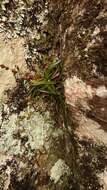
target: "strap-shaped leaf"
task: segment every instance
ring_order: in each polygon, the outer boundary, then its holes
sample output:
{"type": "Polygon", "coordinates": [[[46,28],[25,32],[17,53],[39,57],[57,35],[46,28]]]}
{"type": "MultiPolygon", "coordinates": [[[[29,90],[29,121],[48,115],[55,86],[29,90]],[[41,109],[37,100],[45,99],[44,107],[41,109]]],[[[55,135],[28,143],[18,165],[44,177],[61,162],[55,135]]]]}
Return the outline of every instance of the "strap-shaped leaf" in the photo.
{"type": "Polygon", "coordinates": [[[47,69],[45,70],[44,74],[44,78],[47,80],[51,78],[57,70],[58,73],[59,71],[59,69],[61,65],[61,61],[60,60],[56,60],[58,61],[55,61],[49,65],[47,69]]]}
{"type": "Polygon", "coordinates": [[[54,81],[48,80],[44,80],[40,79],[42,80],[32,80],[31,83],[32,86],[36,86],[49,85],[54,85],[56,83],[54,81]]]}

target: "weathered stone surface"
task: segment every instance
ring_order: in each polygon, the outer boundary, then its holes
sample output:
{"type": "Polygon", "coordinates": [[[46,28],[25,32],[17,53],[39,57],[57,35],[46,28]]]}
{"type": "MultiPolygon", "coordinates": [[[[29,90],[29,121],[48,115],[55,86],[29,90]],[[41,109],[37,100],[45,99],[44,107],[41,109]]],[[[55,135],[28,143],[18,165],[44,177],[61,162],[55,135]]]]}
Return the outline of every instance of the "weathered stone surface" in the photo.
{"type": "Polygon", "coordinates": [[[92,77],[94,77],[100,73],[100,75],[106,75],[106,56],[107,58],[106,51],[106,15],[107,17],[106,8],[107,4],[106,0],[98,0],[100,1],[95,0],[91,1],[87,0],[69,1],[70,0],[64,1],[54,1],[49,0],[49,10],[50,15],[55,19],[51,20],[54,22],[51,24],[52,28],[55,23],[56,27],[51,31],[53,34],[55,38],[54,37],[55,44],[55,48],[59,48],[59,43],[60,45],[60,53],[64,58],[66,66],[68,66],[67,75],[69,76],[73,74],[74,76],[75,74],[85,79],[89,79],[92,77]]]}
{"type": "Polygon", "coordinates": [[[6,43],[5,39],[5,35],[1,34],[0,37],[0,100],[2,97],[5,90],[11,89],[16,86],[16,81],[14,75],[14,73],[12,71],[16,70],[17,72],[17,66],[20,71],[21,73],[22,74],[27,71],[27,69],[25,59],[25,51],[23,46],[24,44],[24,39],[16,39],[8,40],[6,43]],[[7,67],[7,71],[4,67],[4,66],[7,67]]]}
{"type": "MultiPolygon", "coordinates": [[[[65,134],[64,136],[65,131],[61,128],[56,128],[50,117],[48,111],[46,114],[37,112],[32,108],[29,107],[22,111],[19,115],[12,114],[6,121],[3,121],[1,128],[0,150],[2,154],[1,153],[0,160],[0,188],[4,190],[5,189],[14,190],[27,188],[25,189],[37,189],[44,190],[48,188],[54,190],[57,186],[57,189],[61,189],[72,188],[73,183],[74,183],[72,174],[72,170],[74,166],[72,164],[72,159],[76,158],[72,149],[75,143],[73,145],[71,140],[67,136],[67,142],[65,139],[65,134]]],[[[91,156],[95,159],[97,159],[96,154],[91,156]]],[[[81,154],[81,160],[84,153],[85,149],[81,154]]],[[[81,186],[85,183],[83,181],[80,187],[85,188],[81,186]]],[[[90,185],[94,185],[90,180],[90,185]]],[[[103,146],[102,148],[101,152],[103,150],[103,146]]],[[[75,153],[78,154],[78,152],[75,153]]],[[[82,176],[82,170],[81,173],[82,176]]]]}
{"type": "Polygon", "coordinates": [[[80,118],[79,123],[82,119],[82,115],[86,114],[86,117],[84,125],[84,129],[80,127],[81,131],[84,135],[87,127],[89,128],[87,133],[89,136],[89,130],[91,133],[90,137],[94,136],[99,137],[99,140],[106,143],[106,139],[107,133],[106,134],[107,122],[107,77],[107,60],[106,62],[107,54],[107,43],[107,35],[106,20],[107,14],[106,7],[107,9],[107,4],[106,0],[101,0],[97,1],[95,0],[91,1],[87,0],[79,1],[55,1],[49,0],[49,14],[53,19],[52,19],[48,29],[54,37],[54,50],[57,55],[62,57],[65,67],[65,76],[69,78],[65,82],[65,93],[67,100],[67,102],[71,105],[71,109],[75,116],[77,113],[77,118],[80,113],[80,118]],[[93,136],[90,125],[91,119],[94,126],[93,128],[93,136]],[[53,25],[57,26],[54,29],[53,25]],[[103,134],[104,138],[100,136],[103,134]]]}
{"type": "Polygon", "coordinates": [[[76,119],[77,120],[80,127],[78,129],[80,136],[86,136],[89,138],[93,138],[94,140],[98,139],[97,140],[106,144],[107,146],[107,142],[106,123],[106,115],[107,111],[106,102],[106,96],[107,90],[105,86],[100,85],[96,86],[92,86],[87,84],[78,78],[74,77],[73,78],[67,79],[65,82],[65,91],[66,99],[67,103],[71,105],[72,110],[74,110],[74,114],[76,119]],[[83,114],[85,113],[86,115],[83,114]],[[95,109],[94,107],[95,105],[95,109]]]}
{"type": "Polygon", "coordinates": [[[64,133],[62,129],[54,127],[54,123],[51,120],[48,113],[41,114],[32,109],[28,107],[27,109],[22,112],[18,116],[14,114],[10,116],[8,121],[3,121],[0,132],[1,133],[0,146],[0,153],[1,151],[0,160],[0,168],[1,172],[0,185],[0,189],[17,189],[19,185],[19,189],[28,188],[26,183],[29,183],[29,188],[38,189],[45,189],[50,182],[55,179],[55,183],[60,182],[60,178],[66,176],[70,176],[70,170],[68,165],[64,163],[67,158],[64,158],[66,149],[60,152],[61,149],[63,149],[63,141],[64,141],[63,137],[64,133]],[[57,162],[62,158],[60,165],[57,170],[57,162]],[[26,179],[27,176],[30,179],[26,179]],[[55,166],[56,169],[54,169],[54,164],[55,166]],[[32,179],[31,181],[30,176],[32,179]]]}
{"type": "Polygon", "coordinates": [[[65,75],[67,79],[65,83],[65,92],[67,103],[71,106],[70,110],[77,121],[79,128],[77,128],[78,134],[80,138],[91,138],[99,144],[101,142],[107,145],[107,94],[106,96],[107,88],[107,25],[107,0],[98,0],[68,1],[60,1],[49,0],[49,15],[51,15],[51,23],[49,29],[54,37],[54,50],[57,55],[62,57],[65,67],[65,75]],[[54,28],[53,26],[57,26],[54,28]]]}
{"type": "MultiPolygon", "coordinates": [[[[106,76],[107,70],[106,66],[107,58],[106,45],[107,47],[106,8],[107,4],[106,0],[73,0],[56,0],[48,0],[44,1],[40,0],[32,1],[13,1],[7,0],[1,2],[0,23],[0,30],[6,41],[1,37],[0,52],[0,97],[4,97],[4,91],[10,89],[8,104],[1,100],[0,105],[0,190],[48,190],[64,190],[68,189],[72,190],[76,189],[87,190],[101,189],[99,182],[104,180],[106,190],[106,171],[103,173],[106,164],[106,150],[103,144],[107,145],[106,120],[107,102],[107,87],[106,76]],[[32,106],[32,102],[27,102],[24,107],[23,104],[26,98],[26,80],[19,78],[17,84],[12,71],[17,65],[22,74],[26,72],[25,62],[29,70],[35,72],[49,64],[53,57],[60,57],[64,63],[65,85],[65,94],[67,102],[70,106],[69,110],[72,123],[66,131],[63,127],[63,123],[55,121],[51,118],[49,112],[44,113],[42,110],[37,112],[32,106]],[[73,132],[74,124],[79,127],[73,132]],[[20,92],[24,87],[24,93],[20,92]],[[24,52],[26,52],[26,56],[24,58],[24,52]],[[18,87],[22,84],[21,88],[18,87]]],[[[30,77],[29,73],[28,78],[32,77],[32,72],[30,77]]],[[[60,112],[58,116],[60,117],[60,112]]]]}

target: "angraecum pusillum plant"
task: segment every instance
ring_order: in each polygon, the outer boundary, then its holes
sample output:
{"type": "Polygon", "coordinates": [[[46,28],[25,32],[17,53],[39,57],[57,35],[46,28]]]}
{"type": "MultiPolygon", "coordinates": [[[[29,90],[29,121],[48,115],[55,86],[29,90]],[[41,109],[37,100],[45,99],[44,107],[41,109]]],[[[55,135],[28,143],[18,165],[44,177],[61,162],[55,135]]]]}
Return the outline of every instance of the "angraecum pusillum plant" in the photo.
{"type": "Polygon", "coordinates": [[[30,90],[29,92],[30,96],[34,99],[36,99],[41,96],[44,97],[42,98],[46,97],[50,98],[51,97],[56,101],[57,105],[60,109],[63,117],[64,126],[67,127],[66,107],[66,106],[64,94],[63,85],[63,62],[59,59],[55,59],[48,65],[40,75],[39,78],[30,80],[30,90]]]}

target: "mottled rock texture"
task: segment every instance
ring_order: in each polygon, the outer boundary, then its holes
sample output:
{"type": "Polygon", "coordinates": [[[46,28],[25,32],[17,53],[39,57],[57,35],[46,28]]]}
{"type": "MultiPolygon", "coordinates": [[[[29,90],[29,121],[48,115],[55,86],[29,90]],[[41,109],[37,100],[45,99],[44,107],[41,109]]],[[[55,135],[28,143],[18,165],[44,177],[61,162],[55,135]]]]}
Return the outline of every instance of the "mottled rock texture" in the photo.
{"type": "MultiPolygon", "coordinates": [[[[98,0],[88,1],[90,0],[76,1],[53,1],[49,0],[49,13],[51,25],[49,29],[52,32],[54,40],[54,50],[57,55],[62,57],[64,61],[65,69],[65,77],[69,78],[65,83],[65,91],[67,98],[68,103],[72,105],[72,109],[76,106],[77,113],[82,110],[88,110],[85,112],[88,117],[85,118],[95,120],[96,126],[100,126],[102,133],[104,135],[106,140],[107,116],[107,63],[107,1],[102,0],[96,1],[98,0]],[[74,80],[76,75],[78,81],[74,80]],[[53,27],[54,24],[57,27],[53,27]]],[[[85,130],[85,124],[83,131],[85,130]]],[[[75,115],[76,110],[73,114],[75,115]]],[[[91,126],[87,123],[86,125],[91,126]]],[[[95,134],[93,131],[93,135],[95,134]]],[[[100,135],[100,129],[99,132],[100,135]]]]}
{"type": "Polygon", "coordinates": [[[107,188],[107,177],[106,166],[107,160],[106,156],[107,136],[107,57],[107,0],[60,0],[33,0],[29,1],[21,0],[2,0],[0,3],[0,68],[0,157],[0,190],[80,190],[98,190],[107,188]],[[38,74],[42,73],[44,68],[55,58],[61,59],[64,64],[64,71],[63,75],[66,101],[67,105],[67,120],[69,120],[69,127],[65,129],[62,117],[56,108],[54,102],[49,100],[43,101],[39,100],[33,101],[29,96],[29,86],[27,82],[33,77],[38,78],[38,74]]]}
{"type": "Polygon", "coordinates": [[[17,70],[17,66],[18,68],[22,74],[27,71],[27,67],[25,63],[25,59],[24,54],[25,54],[23,44],[24,44],[24,40],[22,39],[16,39],[8,40],[7,44],[5,41],[5,35],[1,34],[0,37],[0,99],[2,98],[3,94],[4,91],[12,88],[16,86],[16,83],[14,75],[12,71],[17,70]],[[7,69],[4,68],[7,67],[7,69]]]}
{"type": "Polygon", "coordinates": [[[53,1],[49,0],[49,8],[50,18],[54,17],[54,19],[52,19],[54,25],[56,26],[52,31],[54,35],[55,47],[56,49],[60,44],[60,53],[64,58],[66,64],[68,64],[68,67],[71,68],[67,74],[74,74],[78,75],[84,79],[90,79],[90,77],[95,77],[96,75],[95,71],[102,75],[106,76],[107,72],[106,67],[106,56],[107,58],[106,49],[106,29],[106,12],[107,4],[106,0],[102,0],[96,1],[98,0],[88,1],[90,0],[76,1],[53,1]]]}
{"type": "MultiPolygon", "coordinates": [[[[48,32],[49,30],[53,39],[53,50],[56,55],[62,58],[64,62],[65,70],[65,78],[68,78],[65,83],[65,93],[68,104],[70,104],[70,109],[77,122],[79,126],[77,130],[78,134],[81,139],[85,137],[89,139],[91,138],[99,144],[101,142],[107,145],[107,107],[107,50],[107,0],[95,0],[89,1],[91,0],[58,1],[50,0],[48,5],[49,5],[49,18],[48,32]]],[[[104,180],[107,181],[107,179],[104,180]]]]}

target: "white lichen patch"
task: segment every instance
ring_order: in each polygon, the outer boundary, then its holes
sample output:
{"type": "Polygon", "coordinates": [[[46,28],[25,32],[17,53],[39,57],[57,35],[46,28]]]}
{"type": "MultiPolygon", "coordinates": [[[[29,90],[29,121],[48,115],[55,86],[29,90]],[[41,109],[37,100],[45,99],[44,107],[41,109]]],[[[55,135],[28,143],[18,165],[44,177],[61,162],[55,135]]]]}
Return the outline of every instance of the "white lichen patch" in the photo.
{"type": "Polygon", "coordinates": [[[83,50],[86,52],[94,45],[96,41],[94,40],[96,39],[92,39],[92,41],[90,41],[87,45],[87,47],[83,50]]]}
{"type": "Polygon", "coordinates": [[[37,112],[34,114],[30,113],[31,115],[30,114],[30,119],[26,118],[27,117],[29,117],[29,112],[27,116],[26,113],[26,112],[22,112],[21,115],[22,118],[25,117],[21,122],[21,119],[19,122],[21,128],[24,128],[25,131],[22,134],[23,136],[25,132],[29,139],[28,142],[29,142],[32,149],[39,149],[43,146],[47,146],[48,148],[48,145],[49,141],[48,141],[53,129],[53,123],[49,118],[49,114],[48,112],[43,115],[41,115],[41,114],[37,112]]]}
{"type": "Polygon", "coordinates": [[[55,181],[53,182],[55,183],[59,182],[62,176],[66,176],[64,175],[69,176],[70,174],[70,169],[68,165],[66,164],[64,160],[60,159],[54,164],[55,165],[51,168],[50,175],[51,180],[55,181]]]}
{"type": "Polygon", "coordinates": [[[84,108],[89,109],[87,101],[88,100],[93,98],[93,91],[91,87],[91,86],[88,85],[78,78],[79,77],[73,76],[75,77],[66,79],[65,84],[65,94],[67,103],[73,106],[77,106],[80,105],[84,108]]]}
{"type": "Polygon", "coordinates": [[[16,129],[16,125],[17,117],[16,115],[12,115],[10,118],[10,121],[4,122],[2,125],[1,129],[0,130],[1,135],[2,133],[0,140],[0,151],[6,153],[8,151],[12,153],[18,154],[20,150],[20,140],[19,142],[15,139],[13,138],[13,134],[16,129]]]}
{"type": "Polygon", "coordinates": [[[46,15],[48,12],[48,10],[46,8],[45,10],[41,12],[41,13],[37,15],[38,22],[42,23],[43,25],[47,24],[47,21],[45,19],[46,15]]]}
{"type": "Polygon", "coordinates": [[[1,131],[0,146],[0,152],[5,152],[3,153],[9,152],[7,153],[11,155],[15,155],[19,154],[21,155],[27,150],[30,155],[33,151],[35,151],[44,147],[48,150],[51,144],[51,143],[53,136],[56,140],[58,138],[58,134],[60,137],[62,134],[60,131],[55,129],[53,121],[50,119],[48,111],[47,113],[41,114],[39,112],[35,112],[35,110],[30,108],[27,108],[27,109],[20,113],[19,117],[15,114],[11,115],[11,116],[9,119],[9,121],[4,121],[1,128],[0,133],[1,131]]]}
{"type": "Polygon", "coordinates": [[[22,112],[19,117],[16,115],[12,115],[9,120],[9,121],[3,123],[1,130],[2,135],[0,141],[0,150],[6,152],[8,151],[8,153],[13,154],[23,153],[25,149],[25,147],[27,148],[30,144],[30,146],[32,150],[38,149],[43,145],[46,138],[47,137],[45,136],[50,134],[51,127],[52,125],[48,120],[47,112],[44,117],[37,112],[36,113],[30,112],[22,112]],[[23,147],[21,144],[21,139],[26,137],[28,140],[23,147]],[[19,139],[18,136],[18,132],[20,135],[19,139]]]}
{"type": "Polygon", "coordinates": [[[95,36],[99,34],[100,32],[100,28],[97,26],[96,26],[94,31],[92,35],[93,36],[95,36]]]}
{"type": "Polygon", "coordinates": [[[39,1],[35,2],[34,0],[27,1],[19,0],[20,1],[15,0],[14,3],[15,6],[12,6],[9,1],[4,1],[4,0],[0,3],[1,5],[1,9],[2,11],[0,13],[0,32],[4,32],[5,31],[7,39],[16,38],[17,38],[20,36],[24,37],[24,36],[28,35],[32,36],[32,35],[38,27],[39,30],[41,26],[40,25],[44,26],[47,22],[46,23],[45,17],[47,14],[48,13],[47,4],[43,4],[43,2],[39,1]],[[12,7],[11,8],[11,12],[10,13],[9,7],[12,7]],[[7,14],[6,15],[4,14],[5,10],[7,14]],[[9,27],[6,26],[6,24],[7,22],[9,27]],[[8,7],[9,6],[6,5],[11,5],[8,7]],[[12,30],[10,29],[13,28],[12,30]],[[38,10],[39,8],[39,12],[38,10]]]}

